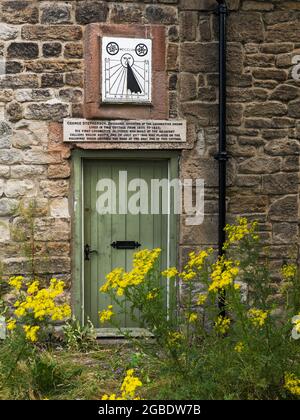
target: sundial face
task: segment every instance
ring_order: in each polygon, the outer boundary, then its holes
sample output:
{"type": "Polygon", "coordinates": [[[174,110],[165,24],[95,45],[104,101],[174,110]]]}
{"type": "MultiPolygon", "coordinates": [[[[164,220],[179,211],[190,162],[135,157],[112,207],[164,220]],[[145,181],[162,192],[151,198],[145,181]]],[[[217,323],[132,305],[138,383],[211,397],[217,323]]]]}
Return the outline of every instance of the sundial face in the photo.
{"type": "Polygon", "coordinates": [[[109,103],[131,103],[140,104],[151,103],[152,73],[152,39],[113,37],[102,37],[102,101],[109,103]]]}

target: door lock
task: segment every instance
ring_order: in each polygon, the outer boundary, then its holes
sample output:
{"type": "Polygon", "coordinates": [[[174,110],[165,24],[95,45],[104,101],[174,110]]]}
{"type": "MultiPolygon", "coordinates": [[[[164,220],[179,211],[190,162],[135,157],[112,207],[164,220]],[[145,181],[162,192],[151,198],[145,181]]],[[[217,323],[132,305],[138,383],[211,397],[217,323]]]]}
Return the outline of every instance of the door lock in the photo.
{"type": "Polygon", "coordinates": [[[89,261],[90,259],[90,255],[93,253],[98,253],[98,251],[96,250],[91,250],[90,245],[88,244],[86,244],[84,248],[84,251],[85,261],[89,261]]]}

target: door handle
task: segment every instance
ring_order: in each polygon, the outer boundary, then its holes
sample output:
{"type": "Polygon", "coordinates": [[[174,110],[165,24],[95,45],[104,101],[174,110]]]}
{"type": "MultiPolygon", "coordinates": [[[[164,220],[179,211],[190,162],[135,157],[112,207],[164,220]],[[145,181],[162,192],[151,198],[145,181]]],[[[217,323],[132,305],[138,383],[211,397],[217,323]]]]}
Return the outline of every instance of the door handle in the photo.
{"type": "Polygon", "coordinates": [[[91,250],[90,245],[88,244],[86,244],[84,248],[84,251],[85,261],[89,261],[90,259],[90,255],[93,253],[98,253],[98,251],[96,250],[91,250]]]}
{"type": "Polygon", "coordinates": [[[135,241],[113,241],[115,242],[111,243],[111,247],[112,247],[115,249],[123,249],[121,250],[130,249],[135,249],[140,247],[141,245],[139,242],[135,241]]]}

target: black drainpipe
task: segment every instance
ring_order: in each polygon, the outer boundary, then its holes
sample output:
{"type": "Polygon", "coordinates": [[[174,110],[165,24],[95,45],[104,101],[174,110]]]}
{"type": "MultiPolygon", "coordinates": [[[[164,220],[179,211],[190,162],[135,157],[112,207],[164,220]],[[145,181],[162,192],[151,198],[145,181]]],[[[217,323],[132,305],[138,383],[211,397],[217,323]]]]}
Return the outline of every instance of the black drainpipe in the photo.
{"type": "MultiPolygon", "coordinates": [[[[219,210],[218,233],[218,251],[220,256],[224,254],[223,247],[225,240],[225,233],[224,229],[226,224],[226,169],[228,157],[226,147],[226,26],[227,8],[225,0],[217,0],[218,4],[219,28],[219,139],[218,152],[215,157],[219,165],[219,210]]],[[[221,315],[225,315],[225,294],[221,292],[219,300],[219,306],[221,315]]]]}

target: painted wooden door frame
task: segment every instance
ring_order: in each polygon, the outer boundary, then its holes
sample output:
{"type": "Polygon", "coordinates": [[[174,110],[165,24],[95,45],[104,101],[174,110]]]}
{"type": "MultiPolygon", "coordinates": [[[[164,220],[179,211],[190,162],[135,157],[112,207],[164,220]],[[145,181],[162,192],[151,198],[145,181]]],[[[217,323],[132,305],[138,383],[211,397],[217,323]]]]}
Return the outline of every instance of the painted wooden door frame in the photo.
{"type": "MultiPolygon", "coordinates": [[[[84,240],[83,201],[83,161],[90,159],[143,159],[147,160],[154,159],[164,159],[169,161],[169,179],[173,179],[178,177],[179,169],[179,160],[180,152],[176,151],[167,151],[135,150],[131,151],[123,150],[112,150],[108,151],[102,150],[96,150],[90,151],[77,149],[72,152],[72,180],[71,184],[72,192],[72,210],[71,212],[72,218],[72,302],[73,312],[82,325],[83,324],[84,302],[83,294],[84,274],[84,258],[83,254],[84,240]]],[[[170,215],[170,249],[170,266],[176,265],[178,253],[177,238],[178,240],[178,216],[170,215]]],[[[176,302],[177,296],[177,287],[175,288],[170,288],[170,302],[176,302]]],[[[175,197],[171,196],[170,208],[174,208],[173,198],[175,197]]]]}

